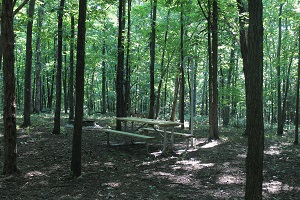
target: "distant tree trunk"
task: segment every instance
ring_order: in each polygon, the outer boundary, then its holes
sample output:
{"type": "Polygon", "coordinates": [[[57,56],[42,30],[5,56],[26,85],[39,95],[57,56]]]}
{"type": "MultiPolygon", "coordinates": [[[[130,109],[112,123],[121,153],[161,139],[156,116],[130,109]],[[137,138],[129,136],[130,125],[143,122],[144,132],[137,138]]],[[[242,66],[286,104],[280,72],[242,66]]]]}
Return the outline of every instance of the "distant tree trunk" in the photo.
{"type": "Polygon", "coordinates": [[[106,100],[106,63],[104,58],[105,58],[106,51],[105,48],[105,40],[102,47],[102,54],[103,58],[102,65],[102,114],[105,114],[107,109],[106,100]]]}
{"type": "Polygon", "coordinates": [[[180,108],[179,113],[180,121],[182,124],[181,128],[183,129],[184,127],[184,115],[185,105],[184,101],[185,91],[185,81],[183,64],[184,54],[184,13],[183,2],[181,2],[180,5],[181,9],[180,14],[180,73],[181,71],[180,80],[180,108]]]}
{"type": "Polygon", "coordinates": [[[168,11],[167,18],[167,26],[165,31],[163,47],[162,51],[161,68],[161,76],[159,82],[158,90],[156,100],[155,118],[158,118],[159,113],[160,109],[160,103],[161,93],[162,85],[164,77],[167,72],[167,69],[164,68],[164,63],[166,48],[167,40],[168,36],[169,24],[170,8],[168,11]]]}
{"type": "Polygon", "coordinates": [[[41,110],[42,106],[41,97],[41,86],[42,88],[41,79],[41,70],[42,66],[41,57],[41,33],[43,25],[44,6],[43,0],[41,0],[41,5],[39,5],[38,12],[38,20],[37,22],[38,26],[36,42],[36,64],[35,77],[36,89],[35,93],[36,93],[35,97],[36,97],[35,101],[34,112],[39,114],[41,110]]]}
{"type": "Polygon", "coordinates": [[[125,91],[125,98],[126,112],[126,116],[130,113],[131,101],[130,89],[131,79],[131,74],[130,59],[130,51],[131,27],[131,0],[128,0],[128,8],[127,10],[128,14],[127,18],[128,22],[127,31],[127,44],[126,61],[126,74],[125,91]]]}
{"type": "Polygon", "coordinates": [[[218,132],[218,76],[218,65],[217,67],[218,61],[218,7],[217,0],[213,0],[213,9],[212,18],[213,16],[211,28],[212,34],[212,54],[211,59],[210,82],[209,80],[210,86],[210,90],[211,94],[210,99],[210,131],[209,140],[215,139],[219,139],[218,132]]]}
{"type": "MultiPolygon", "coordinates": [[[[246,21],[247,17],[246,15],[248,11],[248,5],[246,1],[242,0],[237,0],[239,12],[239,23],[240,47],[241,52],[243,61],[243,68],[244,74],[248,73],[246,71],[248,68],[249,62],[248,49],[247,38],[248,34],[248,30],[246,27],[247,23],[246,21]]],[[[248,85],[247,79],[245,79],[245,84],[246,98],[246,115],[250,115],[248,114],[247,114],[249,111],[249,105],[248,101],[249,97],[247,99],[247,94],[251,93],[246,90],[250,87],[246,86],[248,85]]],[[[246,123],[246,129],[245,133],[246,135],[248,133],[247,128],[248,130],[247,124],[249,124],[250,123],[246,123]]]]}
{"type": "Polygon", "coordinates": [[[277,135],[283,135],[283,117],[282,106],[281,89],[281,82],[282,78],[280,77],[281,75],[280,56],[281,58],[281,48],[282,40],[281,42],[282,37],[282,33],[281,20],[283,4],[284,3],[280,4],[279,13],[278,34],[278,38],[277,57],[277,96],[278,111],[277,116],[277,135]]]}
{"type": "Polygon", "coordinates": [[[299,126],[298,128],[299,124],[299,96],[300,74],[300,25],[299,23],[298,32],[298,66],[297,75],[298,73],[297,78],[297,90],[296,94],[297,92],[296,101],[296,108],[295,125],[295,131],[294,136],[295,134],[294,143],[296,145],[298,145],[299,141],[298,132],[299,126]]]}
{"type": "MultiPolygon", "coordinates": [[[[63,83],[64,99],[64,111],[66,115],[68,112],[68,89],[67,80],[68,82],[67,78],[68,72],[67,61],[67,57],[68,56],[64,55],[64,68],[63,79],[63,83]]],[[[65,45],[64,49],[65,47],[65,51],[67,50],[65,45]]]]}
{"type": "Polygon", "coordinates": [[[30,114],[31,116],[31,96],[32,92],[31,87],[32,87],[31,82],[32,61],[32,36],[33,18],[34,12],[35,0],[30,0],[29,4],[28,13],[27,31],[26,38],[26,63],[25,70],[24,91],[24,105],[23,122],[22,127],[27,127],[31,125],[30,114]]]}
{"type": "Polygon", "coordinates": [[[60,134],[60,121],[61,103],[62,83],[61,77],[62,73],[62,39],[63,31],[62,27],[63,23],[64,1],[66,0],[61,0],[60,2],[60,6],[58,12],[58,45],[57,50],[58,48],[57,55],[57,63],[56,82],[56,104],[54,120],[54,127],[52,133],[55,134],[60,134]]]}
{"type": "Polygon", "coordinates": [[[3,174],[11,174],[17,171],[17,164],[16,160],[17,156],[17,149],[16,118],[15,85],[14,62],[14,38],[13,21],[14,23],[13,14],[13,9],[14,5],[12,0],[3,0],[2,3],[1,28],[2,43],[3,53],[3,85],[4,99],[3,106],[4,138],[4,153],[3,174]]]}
{"type": "MultiPolygon", "coordinates": [[[[235,50],[233,47],[231,50],[230,57],[230,61],[229,68],[227,76],[226,88],[225,101],[226,102],[224,106],[223,117],[223,126],[228,126],[230,121],[230,104],[229,106],[230,99],[230,95],[229,91],[231,87],[232,71],[234,67],[235,63],[235,50]]],[[[234,44],[235,43],[231,44],[234,45],[234,44]]]]}
{"type": "Polygon", "coordinates": [[[75,178],[81,176],[81,156],[82,126],[83,114],[84,92],[84,79],[85,57],[85,40],[86,28],[85,24],[86,20],[86,4],[87,4],[86,0],[79,0],[79,8],[78,31],[77,47],[76,80],[76,97],[75,118],[73,135],[72,152],[71,170],[75,178]]]}
{"type": "Polygon", "coordinates": [[[73,120],[74,118],[74,42],[75,30],[74,32],[75,24],[74,15],[71,15],[71,31],[70,48],[70,66],[69,83],[69,109],[70,107],[69,114],[69,120],[73,120]]]}
{"type": "Polygon", "coordinates": [[[248,68],[245,72],[245,79],[247,79],[248,83],[246,92],[249,92],[246,96],[248,99],[249,112],[247,112],[247,125],[248,129],[246,129],[248,138],[248,151],[246,161],[246,179],[245,200],[258,200],[262,199],[263,168],[264,133],[263,112],[263,18],[263,9],[262,0],[248,0],[249,8],[249,21],[248,42],[249,64],[248,68]]]}
{"type": "Polygon", "coordinates": [[[175,117],[176,109],[178,98],[179,83],[179,79],[177,78],[176,77],[175,84],[174,97],[172,107],[172,111],[170,119],[171,121],[175,121],[175,117]]]}
{"type": "MultiPolygon", "coordinates": [[[[124,40],[123,36],[124,30],[124,26],[125,16],[124,18],[125,13],[123,13],[125,2],[124,0],[119,0],[119,13],[118,20],[119,24],[118,35],[118,60],[117,73],[116,88],[117,98],[116,113],[117,117],[121,117],[125,116],[124,101],[124,40]]],[[[121,130],[121,121],[117,120],[116,124],[116,128],[117,130],[121,130]]]]}
{"type": "Polygon", "coordinates": [[[150,50],[150,97],[149,114],[149,118],[153,119],[154,118],[155,108],[155,97],[154,78],[154,74],[155,58],[155,54],[156,32],[156,20],[157,4],[157,0],[153,0],[152,11],[151,33],[150,50]]]}

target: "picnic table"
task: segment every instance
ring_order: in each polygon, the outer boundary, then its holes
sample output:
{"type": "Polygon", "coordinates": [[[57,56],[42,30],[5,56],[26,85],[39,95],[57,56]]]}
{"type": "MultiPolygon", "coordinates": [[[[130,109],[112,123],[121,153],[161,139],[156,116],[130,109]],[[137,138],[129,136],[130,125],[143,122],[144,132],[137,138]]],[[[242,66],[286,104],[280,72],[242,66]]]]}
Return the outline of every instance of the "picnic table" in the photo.
{"type": "MultiPolygon", "coordinates": [[[[182,125],[182,123],[173,121],[160,120],[156,119],[140,118],[136,117],[117,117],[116,120],[120,120],[124,125],[124,131],[120,131],[109,129],[104,129],[103,131],[107,133],[112,133],[121,134],[138,138],[144,139],[146,140],[146,144],[147,150],[148,152],[148,148],[147,143],[148,139],[154,139],[154,137],[148,136],[142,134],[138,134],[135,132],[139,131],[142,131],[147,132],[151,131],[162,134],[163,140],[163,147],[161,151],[163,153],[165,152],[168,146],[168,141],[170,144],[170,149],[173,150],[174,140],[174,127],[181,125],[182,125]],[[128,122],[131,122],[131,130],[128,130],[128,122]],[[153,129],[149,130],[149,125],[152,125],[153,129]],[[139,126],[135,126],[132,124],[137,124],[138,122],[139,126]],[[156,129],[155,126],[159,127],[161,129],[156,129]],[[168,131],[167,128],[171,128],[171,131],[168,131]],[[133,128],[138,127],[135,129],[133,128]]],[[[108,138],[108,142],[109,144],[109,140],[108,138]]]]}

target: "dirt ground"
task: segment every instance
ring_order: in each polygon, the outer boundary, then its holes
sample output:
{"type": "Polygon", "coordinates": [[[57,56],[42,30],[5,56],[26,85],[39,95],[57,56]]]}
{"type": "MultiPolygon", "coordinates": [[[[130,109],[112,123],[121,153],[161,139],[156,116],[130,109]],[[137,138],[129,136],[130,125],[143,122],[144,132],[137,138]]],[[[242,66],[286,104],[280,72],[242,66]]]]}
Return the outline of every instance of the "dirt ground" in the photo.
{"type": "MultiPolygon", "coordinates": [[[[12,175],[0,175],[0,199],[100,199],[123,199],[130,200],[134,199],[155,200],[230,199],[234,200],[243,199],[245,183],[246,138],[242,136],[242,129],[220,128],[220,140],[207,143],[207,132],[205,128],[195,130],[196,139],[194,143],[195,146],[186,153],[170,153],[158,156],[146,154],[144,145],[131,145],[112,147],[106,145],[106,136],[98,131],[84,131],[82,141],[82,176],[72,180],[70,173],[72,129],[64,127],[68,120],[62,119],[62,135],[52,135],[52,117],[42,119],[38,117],[33,120],[33,127],[25,129],[18,129],[18,156],[17,161],[20,172],[12,175]]],[[[275,131],[270,130],[266,132],[265,147],[265,157],[263,193],[265,199],[299,199],[300,189],[300,178],[299,174],[300,162],[300,155],[299,146],[292,145],[292,134],[286,133],[284,137],[278,138],[273,136],[275,131]]],[[[0,171],[3,167],[3,141],[0,145],[0,171]]],[[[158,151],[161,146],[157,140],[150,147],[150,151],[158,151]]],[[[97,121],[100,126],[106,126],[111,122],[110,118],[97,121]]],[[[177,142],[176,148],[183,149],[184,147],[179,138],[175,138],[177,142]]],[[[3,139],[3,132],[1,131],[0,136],[3,139]]],[[[1,121],[1,130],[3,126],[1,121]]]]}

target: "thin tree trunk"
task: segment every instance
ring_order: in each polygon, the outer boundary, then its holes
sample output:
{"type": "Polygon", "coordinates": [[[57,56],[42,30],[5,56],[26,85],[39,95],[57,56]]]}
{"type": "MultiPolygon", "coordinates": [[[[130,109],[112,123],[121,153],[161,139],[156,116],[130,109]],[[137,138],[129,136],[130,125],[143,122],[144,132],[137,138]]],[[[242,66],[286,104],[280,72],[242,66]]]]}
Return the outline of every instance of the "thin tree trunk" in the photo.
{"type": "Polygon", "coordinates": [[[179,79],[177,78],[176,77],[175,84],[174,97],[172,106],[172,110],[170,119],[171,121],[175,121],[175,117],[177,104],[178,97],[179,83],[179,79]]]}
{"type": "Polygon", "coordinates": [[[14,62],[14,38],[13,21],[14,23],[13,14],[13,0],[3,0],[2,3],[1,28],[2,32],[1,33],[3,41],[2,45],[3,51],[3,84],[4,100],[3,104],[4,140],[4,153],[3,174],[11,174],[17,171],[17,145],[16,122],[16,118],[15,85],[14,62]]]}
{"type": "Polygon", "coordinates": [[[180,108],[179,113],[180,121],[182,124],[181,128],[183,129],[184,127],[184,111],[185,107],[184,104],[185,86],[185,81],[183,65],[184,53],[185,53],[184,50],[184,13],[183,2],[181,2],[180,7],[181,7],[180,18],[180,70],[181,74],[180,83],[180,108]]]}
{"type": "Polygon", "coordinates": [[[83,115],[84,93],[84,79],[85,57],[85,40],[86,28],[85,24],[86,20],[86,8],[87,0],[79,0],[79,11],[78,28],[77,47],[76,80],[76,97],[75,118],[73,135],[72,152],[71,170],[75,178],[81,176],[81,160],[82,126],[83,115]]]}
{"type": "MultiPolygon", "coordinates": [[[[125,115],[124,110],[125,112],[124,105],[124,38],[123,38],[125,19],[124,18],[125,13],[123,12],[125,4],[125,0],[119,0],[119,13],[118,20],[119,24],[118,35],[118,60],[117,73],[116,88],[117,98],[116,113],[117,117],[122,117],[125,115]]],[[[116,128],[117,130],[121,130],[121,121],[117,120],[116,123],[116,128]]]]}
{"type": "Polygon", "coordinates": [[[150,97],[149,114],[149,118],[153,119],[154,118],[155,108],[155,94],[154,79],[154,75],[155,57],[155,52],[156,34],[156,20],[157,4],[157,0],[153,0],[152,11],[151,33],[150,50],[150,97]]]}
{"type": "Polygon", "coordinates": [[[283,133],[283,119],[282,115],[283,115],[282,110],[282,106],[281,87],[281,69],[280,62],[281,52],[281,48],[282,40],[281,42],[282,37],[281,20],[283,4],[284,3],[280,4],[279,13],[278,34],[278,38],[277,57],[277,63],[278,61],[277,70],[277,101],[278,107],[277,120],[277,133],[278,135],[282,135],[283,133]]]}
{"type": "Polygon", "coordinates": [[[54,120],[54,127],[52,133],[55,134],[60,134],[60,120],[61,104],[62,82],[61,78],[62,72],[62,38],[63,32],[62,28],[63,22],[64,2],[66,0],[61,0],[60,3],[59,11],[58,12],[58,40],[57,63],[56,82],[56,104],[54,120]]]}
{"type": "Polygon", "coordinates": [[[130,85],[131,83],[131,74],[130,59],[130,51],[131,27],[131,0],[128,0],[128,11],[127,9],[128,14],[127,21],[128,19],[127,36],[127,44],[126,61],[126,76],[125,93],[125,98],[126,112],[126,116],[130,113],[131,105],[130,85]]]}
{"type": "Polygon", "coordinates": [[[69,109],[70,107],[69,114],[69,120],[73,120],[74,118],[74,42],[75,30],[74,32],[75,26],[75,22],[74,15],[71,15],[71,31],[70,48],[70,66],[69,83],[69,109]]]}
{"type": "Polygon", "coordinates": [[[39,5],[38,12],[38,23],[37,21],[38,27],[36,43],[36,64],[35,77],[36,88],[35,95],[36,99],[35,100],[34,113],[40,113],[42,105],[41,98],[41,75],[42,62],[41,61],[41,33],[43,25],[44,7],[44,5],[43,0],[41,0],[41,5],[39,5]]]}
{"type": "MultiPolygon", "coordinates": [[[[106,100],[106,64],[105,59],[102,59],[104,60],[102,62],[102,114],[105,114],[107,109],[106,100]]],[[[105,40],[102,47],[102,55],[104,57],[102,58],[106,58],[105,57],[106,52],[105,49],[105,40]]]]}
{"type": "Polygon", "coordinates": [[[169,22],[170,10],[169,8],[167,15],[167,19],[166,23],[167,23],[164,37],[164,41],[162,51],[161,68],[161,75],[159,83],[157,95],[156,100],[156,107],[155,118],[158,118],[160,108],[160,104],[161,92],[163,80],[164,77],[167,72],[167,69],[164,69],[164,62],[166,49],[167,39],[168,38],[169,22]]]}
{"type": "Polygon", "coordinates": [[[294,143],[296,146],[299,142],[298,130],[299,128],[299,97],[300,74],[300,25],[299,23],[298,32],[298,60],[297,81],[297,89],[296,104],[296,108],[295,125],[294,142],[294,143]]]}
{"type": "Polygon", "coordinates": [[[26,63],[25,70],[24,91],[24,103],[23,122],[22,127],[27,127],[31,125],[30,114],[31,116],[31,97],[32,93],[31,86],[32,88],[31,81],[32,61],[32,36],[33,18],[34,12],[35,0],[30,0],[29,4],[28,15],[27,31],[26,38],[26,63]]]}

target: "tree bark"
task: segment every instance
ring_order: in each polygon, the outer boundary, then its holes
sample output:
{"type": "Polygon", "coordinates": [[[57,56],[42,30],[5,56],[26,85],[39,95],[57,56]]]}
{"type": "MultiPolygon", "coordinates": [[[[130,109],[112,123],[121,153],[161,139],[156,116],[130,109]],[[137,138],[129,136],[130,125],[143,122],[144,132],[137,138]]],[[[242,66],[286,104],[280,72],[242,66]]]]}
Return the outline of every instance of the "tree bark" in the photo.
{"type": "Polygon", "coordinates": [[[281,51],[281,47],[282,41],[281,43],[282,35],[281,20],[283,4],[280,4],[279,13],[278,33],[278,38],[277,57],[277,63],[278,61],[277,68],[277,101],[278,107],[277,120],[277,134],[279,135],[283,135],[283,117],[282,106],[281,87],[281,70],[280,63],[281,51]]]}
{"type": "Polygon", "coordinates": [[[29,4],[28,15],[27,29],[26,40],[26,63],[25,70],[24,91],[24,103],[23,122],[22,127],[27,127],[31,125],[30,114],[31,116],[31,102],[32,104],[31,97],[32,93],[31,86],[32,88],[31,81],[32,61],[32,36],[33,18],[34,12],[35,0],[30,0],[29,4]]]}
{"type": "MultiPolygon", "coordinates": [[[[119,15],[118,20],[119,24],[118,33],[118,60],[117,73],[116,88],[117,98],[116,113],[117,117],[121,117],[125,116],[124,101],[124,40],[123,36],[124,30],[124,21],[125,21],[124,17],[125,13],[123,12],[125,4],[125,0],[119,0],[119,15]]],[[[121,130],[121,121],[117,120],[116,123],[116,128],[117,130],[121,130]]]]}
{"type": "Polygon", "coordinates": [[[57,63],[56,82],[56,104],[54,120],[54,127],[52,133],[55,134],[60,134],[60,121],[61,103],[62,83],[61,77],[62,73],[62,41],[63,29],[62,31],[63,20],[64,4],[65,0],[61,0],[60,2],[60,6],[58,12],[58,43],[57,50],[58,48],[57,55],[57,63]]]}
{"type": "Polygon", "coordinates": [[[70,66],[69,83],[69,116],[69,120],[73,120],[74,118],[74,42],[75,30],[74,32],[75,26],[75,22],[74,15],[71,15],[71,32],[70,49],[70,66]]]}
{"type": "Polygon", "coordinates": [[[184,103],[185,89],[185,81],[183,64],[184,54],[185,53],[184,50],[184,13],[183,2],[181,2],[180,5],[181,9],[180,14],[180,71],[181,73],[180,78],[181,76],[179,83],[180,81],[180,106],[179,115],[180,121],[182,124],[181,128],[183,129],[184,127],[184,111],[185,107],[184,103]]]}
{"type": "Polygon", "coordinates": [[[249,106],[249,112],[247,112],[247,129],[246,129],[248,137],[248,149],[246,161],[246,185],[245,200],[258,200],[262,199],[263,166],[264,135],[263,112],[263,21],[262,17],[263,9],[262,0],[248,0],[249,8],[249,19],[248,42],[249,65],[244,77],[248,82],[248,87],[246,91],[248,93],[246,96],[248,102],[247,106],[249,106]]]}
{"type": "Polygon", "coordinates": [[[131,0],[128,0],[128,8],[127,12],[128,14],[127,18],[128,22],[127,31],[127,43],[126,60],[126,73],[125,90],[125,98],[126,112],[126,116],[130,113],[131,105],[131,95],[130,90],[131,78],[131,74],[130,59],[130,51],[131,27],[131,0]]]}
{"type": "Polygon", "coordinates": [[[84,79],[85,57],[85,40],[86,28],[85,24],[86,20],[86,8],[87,0],[79,0],[79,13],[78,26],[77,47],[76,80],[76,99],[75,114],[75,118],[73,136],[72,154],[71,169],[75,178],[81,176],[81,156],[82,126],[83,114],[84,92],[84,79]]]}
{"type": "Polygon", "coordinates": [[[41,81],[42,83],[41,76],[41,70],[42,66],[41,57],[41,33],[43,25],[44,6],[44,4],[43,0],[41,0],[41,5],[39,5],[38,12],[38,20],[37,25],[38,23],[38,28],[36,42],[36,62],[35,81],[36,88],[35,94],[36,92],[35,98],[36,96],[35,100],[34,113],[38,113],[39,114],[42,108],[41,96],[41,88],[42,86],[41,81]]]}
{"type": "Polygon", "coordinates": [[[294,142],[294,143],[296,146],[299,142],[299,137],[298,133],[299,127],[299,96],[300,78],[300,25],[299,23],[298,32],[298,66],[297,75],[298,73],[297,80],[297,89],[296,104],[296,108],[295,125],[294,142]]]}
{"type": "Polygon", "coordinates": [[[150,50],[150,97],[149,114],[149,118],[152,119],[154,118],[155,108],[155,91],[154,82],[155,84],[154,75],[155,58],[155,54],[156,32],[156,22],[157,4],[157,0],[153,0],[152,11],[151,33],[150,50]]]}
{"type": "Polygon", "coordinates": [[[2,2],[1,33],[2,37],[3,59],[3,87],[4,95],[3,110],[4,132],[4,155],[3,174],[11,174],[17,171],[17,150],[16,119],[15,87],[14,61],[14,45],[13,14],[13,0],[3,0],[2,2]]]}
{"type": "MultiPolygon", "coordinates": [[[[213,5],[212,22],[211,26],[212,38],[211,50],[212,50],[211,59],[210,71],[208,72],[210,73],[209,78],[210,78],[209,83],[209,87],[210,94],[209,98],[210,104],[210,108],[209,112],[210,118],[209,122],[210,126],[209,136],[209,140],[219,139],[218,132],[218,76],[218,65],[217,67],[218,59],[218,7],[217,0],[213,0],[213,5]]],[[[210,55],[210,50],[208,52],[210,55]]]]}
{"type": "MultiPolygon", "coordinates": [[[[102,62],[102,114],[105,114],[107,109],[106,100],[106,64],[105,59],[102,59],[104,60],[102,62]]],[[[105,40],[102,47],[102,57],[105,58],[106,50],[105,45],[105,40]]]]}

